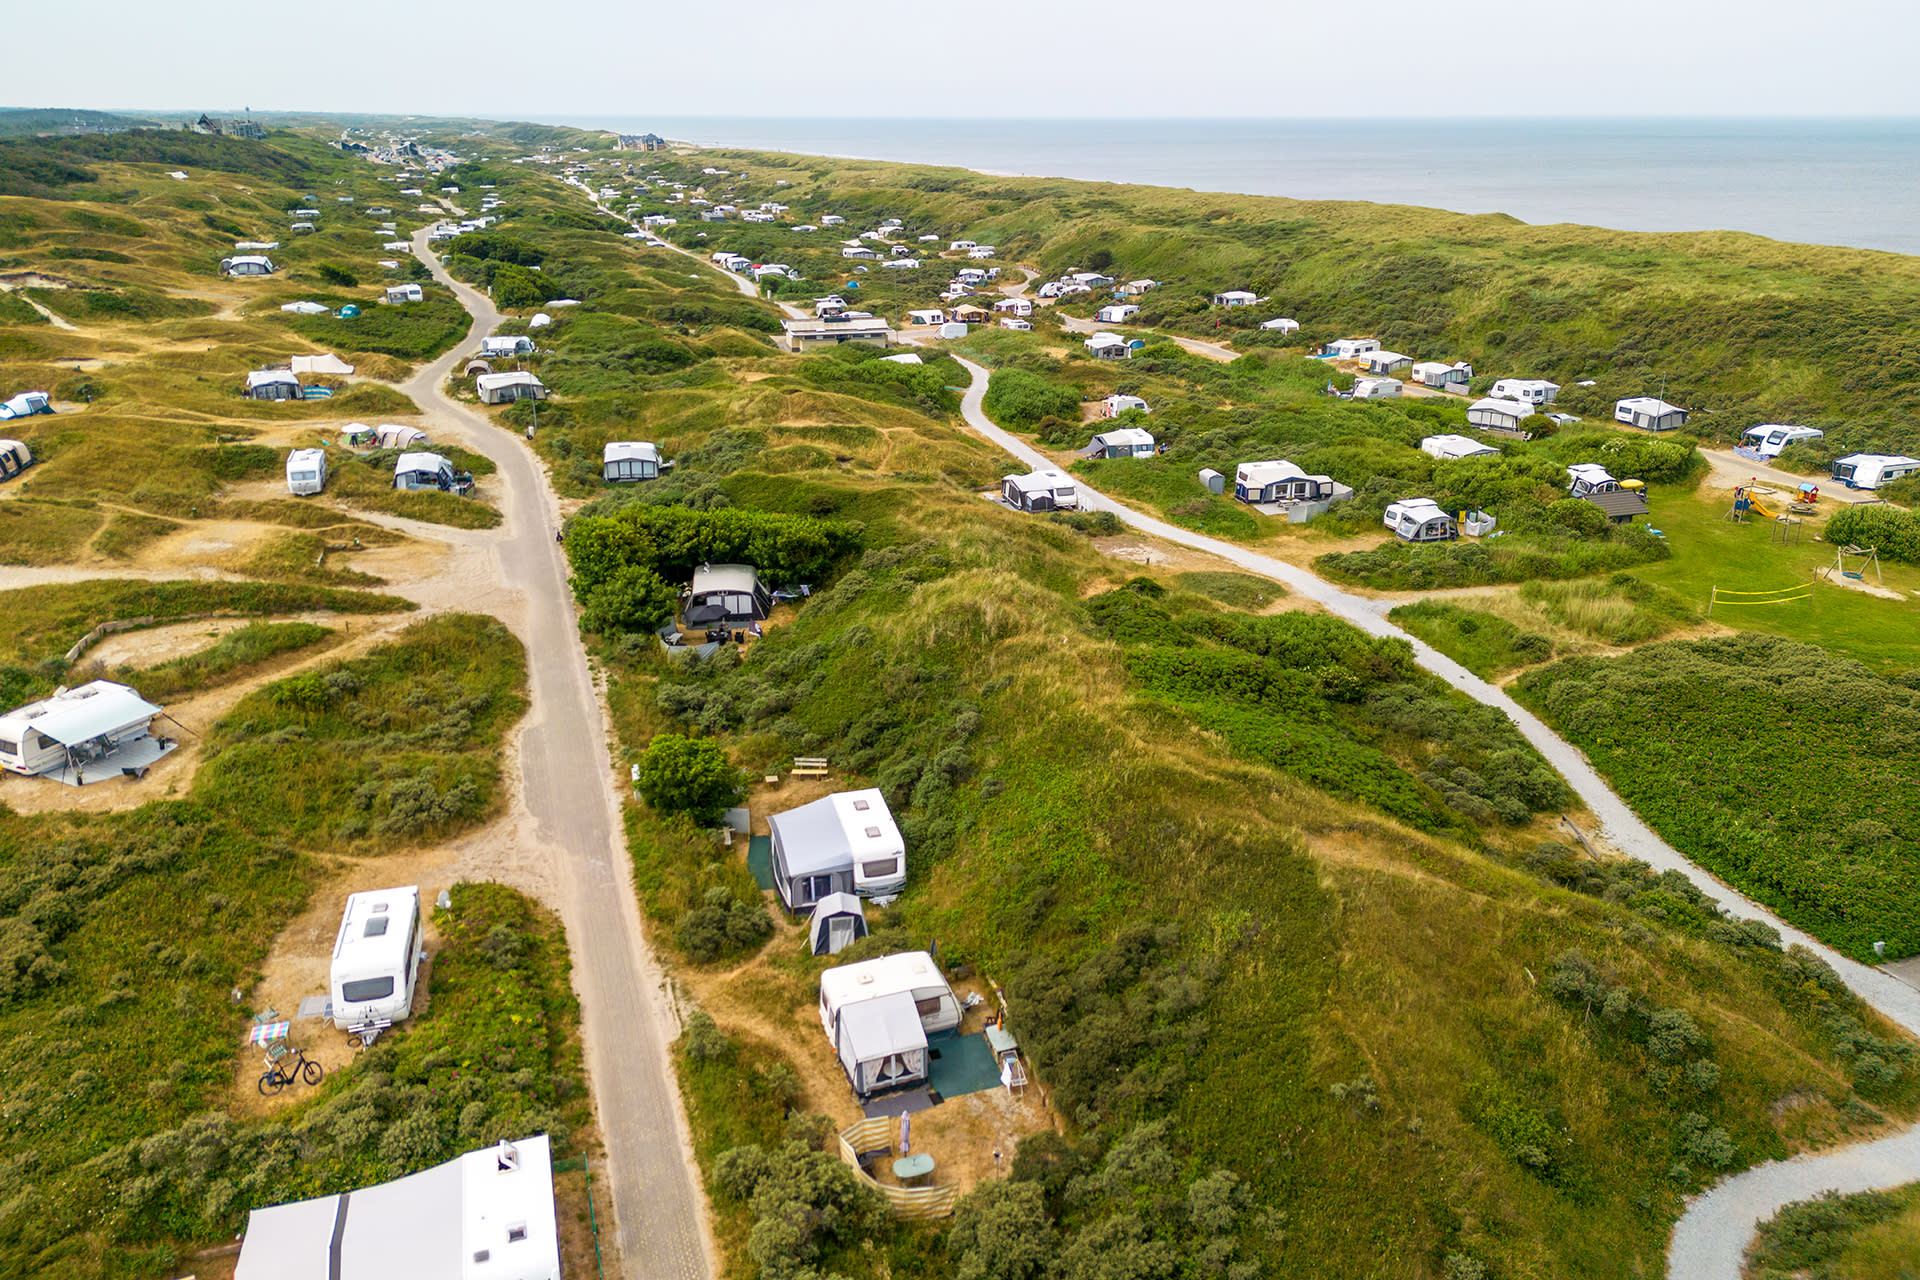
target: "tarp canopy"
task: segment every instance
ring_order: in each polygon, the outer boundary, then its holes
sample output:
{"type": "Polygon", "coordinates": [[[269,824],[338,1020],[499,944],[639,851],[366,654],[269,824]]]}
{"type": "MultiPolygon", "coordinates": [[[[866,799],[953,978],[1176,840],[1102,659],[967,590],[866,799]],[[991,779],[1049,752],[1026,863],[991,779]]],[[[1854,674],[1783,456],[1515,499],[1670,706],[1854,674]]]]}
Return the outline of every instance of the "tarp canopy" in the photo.
{"type": "Polygon", "coordinates": [[[144,700],[131,687],[108,681],[95,681],[37,703],[27,705],[0,717],[0,723],[22,723],[64,746],[72,747],[145,721],[162,712],[161,708],[144,700]]]}
{"type": "Polygon", "coordinates": [[[290,368],[293,373],[329,374],[334,375],[352,375],[355,367],[345,362],[332,353],[321,353],[315,355],[293,356],[290,361],[290,368]]]}
{"type": "Polygon", "coordinates": [[[846,1005],[839,1011],[840,1047],[844,1059],[853,1064],[926,1049],[927,1039],[912,993],[901,991],[846,1005]]]}

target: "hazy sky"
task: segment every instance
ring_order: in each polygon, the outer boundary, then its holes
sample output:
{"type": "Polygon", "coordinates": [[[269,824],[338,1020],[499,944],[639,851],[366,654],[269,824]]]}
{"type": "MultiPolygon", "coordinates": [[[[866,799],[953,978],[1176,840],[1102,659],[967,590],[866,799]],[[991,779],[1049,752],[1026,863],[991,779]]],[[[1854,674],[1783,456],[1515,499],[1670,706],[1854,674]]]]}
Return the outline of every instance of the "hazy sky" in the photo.
{"type": "Polygon", "coordinates": [[[324,0],[296,5],[92,0],[11,7],[4,105],[403,112],[537,119],[554,114],[945,117],[1920,115],[1920,33],[1912,0],[1861,0],[1835,9],[1806,0],[1393,0],[1226,0],[1186,5],[1158,0],[981,0],[955,4],[808,4],[795,0],[728,0],[724,3],[594,0],[502,5],[430,0],[324,0]]]}

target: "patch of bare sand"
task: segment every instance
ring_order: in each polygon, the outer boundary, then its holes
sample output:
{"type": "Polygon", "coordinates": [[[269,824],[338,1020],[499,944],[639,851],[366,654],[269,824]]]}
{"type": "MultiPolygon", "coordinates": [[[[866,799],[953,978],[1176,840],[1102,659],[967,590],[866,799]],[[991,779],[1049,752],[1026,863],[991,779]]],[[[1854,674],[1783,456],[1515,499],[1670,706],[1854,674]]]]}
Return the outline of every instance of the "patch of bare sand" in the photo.
{"type": "MultiPolygon", "coordinates": [[[[262,620],[255,618],[218,618],[124,632],[104,638],[84,655],[86,660],[108,669],[123,667],[144,668],[199,652],[210,647],[229,632],[262,620]]],[[[310,622],[322,625],[339,625],[340,615],[328,613],[307,613],[273,620],[310,622]]]]}

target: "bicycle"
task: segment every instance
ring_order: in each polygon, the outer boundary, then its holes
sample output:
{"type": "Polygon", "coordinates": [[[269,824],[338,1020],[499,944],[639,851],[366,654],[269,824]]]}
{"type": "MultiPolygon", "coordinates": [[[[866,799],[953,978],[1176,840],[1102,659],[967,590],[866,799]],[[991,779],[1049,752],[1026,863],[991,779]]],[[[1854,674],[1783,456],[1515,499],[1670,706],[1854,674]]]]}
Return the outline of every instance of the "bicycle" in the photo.
{"type": "Polygon", "coordinates": [[[268,1096],[276,1095],[287,1085],[302,1082],[311,1085],[318,1085],[325,1074],[320,1064],[307,1058],[303,1050],[291,1048],[283,1042],[279,1042],[267,1049],[266,1069],[257,1083],[261,1094],[268,1096]]]}

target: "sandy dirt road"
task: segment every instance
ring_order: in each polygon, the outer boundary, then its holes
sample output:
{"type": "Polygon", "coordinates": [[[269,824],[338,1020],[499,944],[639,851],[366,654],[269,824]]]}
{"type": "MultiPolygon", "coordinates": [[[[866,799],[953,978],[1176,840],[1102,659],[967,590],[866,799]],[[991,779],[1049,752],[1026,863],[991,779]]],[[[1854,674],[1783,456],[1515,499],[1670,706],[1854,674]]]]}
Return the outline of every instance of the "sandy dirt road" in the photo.
{"type": "MultiPolygon", "coordinates": [[[[1077,487],[1081,510],[1111,510],[1126,524],[1164,540],[1206,552],[1249,572],[1278,581],[1369,633],[1408,641],[1420,665],[1479,702],[1502,710],[1560,774],[1601,822],[1603,835],[1614,847],[1659,869],[1679,871],[1724,909],[1738,916],[1761,919],[1779,930],[1785,945],[1801,944],[1819,954],[1864,1001],[1910,1033],[1920,1035],[1920,992],[1889,972],[1852,961],[1787,924],[1685,858],[1650,829],[1613,791],[1584,756],[1506,693],[1386,620],[1381,602],[1347,593],[1307,570],[1237,546],[1172,526],[1098,493],[1081,482],[1077,487]]],[[[1676,1280],[1739,1280],[1742,1259],[1758,1223],[1783,1205],[1829,1188],[1853,1191],[1920,1181],[1920,1127],[1886,1139],[1759,1167],[1723,1181],[1693,1201],[1677,1226],[1669,1246],[1668,1275],[1676,1280]]],[[[962,359],[973,380],[961,407],[968,426],[1029,466],[1052,465],[1042,453],[991,423],[983,409],[988,370],[962,359]]]]}
{"type": "Polygon", "coordinates": [[[518,598],[493,610],[518,634],[528,650],[531,706],[518,744],[517,857],[536,851],[550,861],[572,954],[588,1069],[606,1149],[605,1164],[618,1223],[610,1252],[633,1280],[702,1280],[714,1272],[704,1196],[694,1171],[689,1138],[668,1050],[678,1025],[665,978],[646,946],[631,878],[608,747],[610,735],[578,633],[562,549],[556,544],[557,503],[534,456],[519,439],[444,394],[445,376],[501,318],[487,298],[447,276],[422,232],[414,237],[415,252],[475,318],[470,337],[403,385],[440,433],[493,460],[499,471],[489,479],[507,519],[490,541],[496,579],[518,598]]]}

